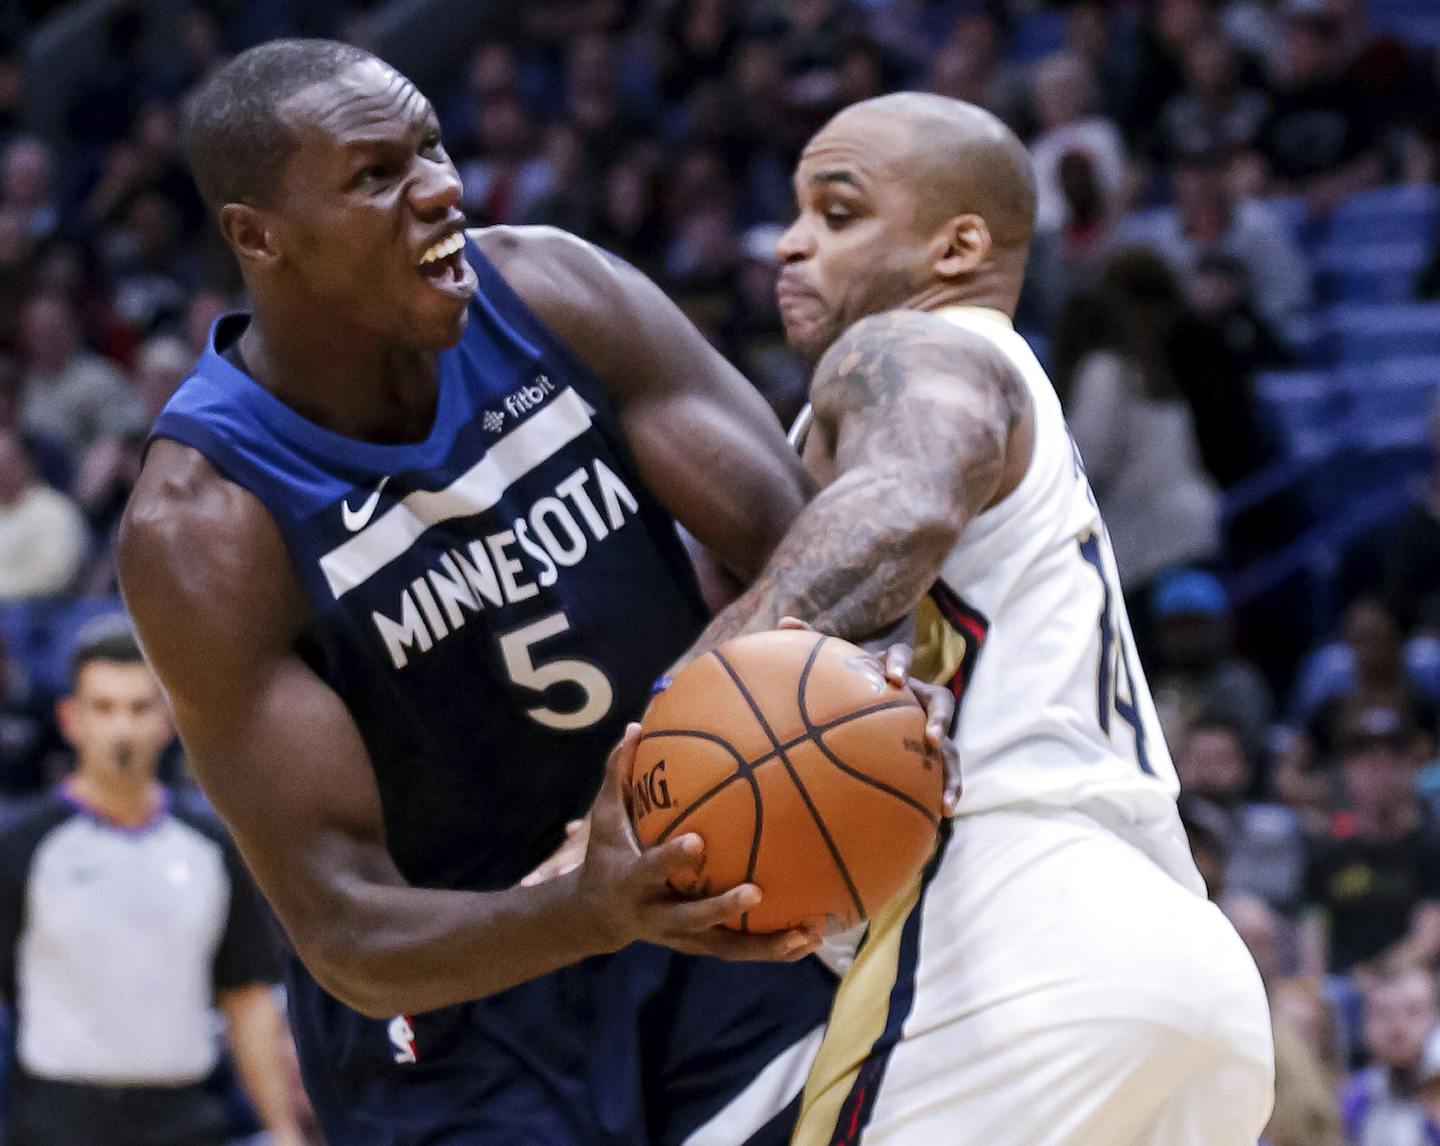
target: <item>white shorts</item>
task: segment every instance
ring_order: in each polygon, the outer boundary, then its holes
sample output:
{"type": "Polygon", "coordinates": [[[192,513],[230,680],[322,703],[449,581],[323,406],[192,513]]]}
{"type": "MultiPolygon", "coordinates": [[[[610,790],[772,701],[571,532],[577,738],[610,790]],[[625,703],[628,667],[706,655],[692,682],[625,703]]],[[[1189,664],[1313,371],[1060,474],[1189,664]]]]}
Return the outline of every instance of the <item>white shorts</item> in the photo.
{"type": "Polygon", "coordinates": [[[1265,991],[1248,952],[1224,916],[1206,899],[1173,807],[1147,825],[1105,824],[1076,810],[1033,808],[990,811],[959,818],[923,880],[877,915],[837,997],[829,1028],[808,1081],[794,1146],[1227,1146],[1254,1146],[1269,1116],[1273,1095],[1273,1049],[1265,991]]]}

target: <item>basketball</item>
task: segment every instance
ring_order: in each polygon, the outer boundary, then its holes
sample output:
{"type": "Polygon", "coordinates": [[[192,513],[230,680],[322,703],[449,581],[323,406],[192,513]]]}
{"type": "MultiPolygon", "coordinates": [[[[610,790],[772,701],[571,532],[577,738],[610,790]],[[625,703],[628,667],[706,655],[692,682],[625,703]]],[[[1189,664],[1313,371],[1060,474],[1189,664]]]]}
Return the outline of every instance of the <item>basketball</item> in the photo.
{"type": "Polygon", "coordinates": [[[695,875],[671,878],[680,893],[708,897],[747,881],[761,888],[761,903],[732,924],[740,930],[761,933],[805,925],[833,932],[861,922],[894,895],[922,868],[931,851],[942,810],[944,763],[925,741],[923,709],[911,691],[889,684],[872,656],[846,641],[809,631],[772,631],[736,638],[689,665],[654,699],[643,720],[632,773],[631,814],[642,847],[693,831],[706,845],[695,875]]]}

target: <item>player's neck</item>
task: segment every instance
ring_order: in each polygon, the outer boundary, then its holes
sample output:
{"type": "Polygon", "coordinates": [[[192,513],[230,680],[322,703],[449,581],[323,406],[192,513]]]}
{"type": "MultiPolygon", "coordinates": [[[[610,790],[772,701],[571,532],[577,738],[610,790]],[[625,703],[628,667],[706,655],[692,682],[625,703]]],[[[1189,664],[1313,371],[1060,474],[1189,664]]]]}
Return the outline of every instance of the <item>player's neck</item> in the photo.
{"type": "Polygon", "coordinates": [[[997,276],[977,276],[960,282],[938,282],[930,284],[917,292],[903,305],[903,309],[935,311],[959,306],[995,310],[1012,319],[1019,296],[1010,284],[997,276]]]}
{"type": "Polygon", "coordinates": [[[391,443],[424,439],[433,423],[437,396],[437,365],[434,353],[385,346],[344,326],[327,327],[287,315],[262,314],[258,309],[237,343],[248,372],[270,392],[306,418],[336,433],[368,441],[391,443]]]}
{"type": "Polygon", "coordinates": [[[141,827],[152,818],[163,801],[163,786],[151,775],[139,776],[104,774],[80,770],[65,783],[70,796],[104,818],[126,828],[141,827]]]}

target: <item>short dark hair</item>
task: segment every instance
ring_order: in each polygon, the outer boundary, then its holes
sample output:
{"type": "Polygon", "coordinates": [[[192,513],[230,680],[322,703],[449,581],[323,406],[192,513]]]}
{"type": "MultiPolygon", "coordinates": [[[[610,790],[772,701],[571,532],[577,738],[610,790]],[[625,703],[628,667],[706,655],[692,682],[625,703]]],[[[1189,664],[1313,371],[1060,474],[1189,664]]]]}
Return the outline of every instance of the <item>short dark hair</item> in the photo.
{"type": "Polygon", "coordinates": [[[70,660],[70,681],[72,689],[77,685],[82,671],[92,663],[143,664],[143,654],[127,619],[118,615],[109,615],[97,619],[82,627],[76,638],[70,660]]]}
{"type": "Polygon", "coordinates": [[[271,40],[242,52],[210,76],[189,99],[184,114],[184,146],[190,168],[203,198],[213,211],[230,202],[264,206],[272,202],[282,172],[296,143],[276,112],[279,106],[297,92],[335,77],[373,56],[359,47],[328,39],[296,39],[271,40]]]}

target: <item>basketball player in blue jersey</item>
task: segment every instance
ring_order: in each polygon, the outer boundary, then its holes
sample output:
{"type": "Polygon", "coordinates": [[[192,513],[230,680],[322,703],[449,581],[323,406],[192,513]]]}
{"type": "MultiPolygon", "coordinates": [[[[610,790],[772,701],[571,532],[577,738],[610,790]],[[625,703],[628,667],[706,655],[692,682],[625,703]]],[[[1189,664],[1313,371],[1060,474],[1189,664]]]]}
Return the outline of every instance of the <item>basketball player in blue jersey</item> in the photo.
{"type": "MultiPolygon", "coordinates": [[[[762,402],[650,282],[581,242],[556,232],[464,231],[457,180],[429,105],[405,78],[364,52],[327,41],[278,41],[243,53],[208,80],[189,108],[188,148],[196,179],[242,269],[254,311],[220,319],[198,364],[161,415],[119,539],[122,588],[197,771],[299,953],[289,995],[305,1080],[332,1146],[464,1143],[620,1146],[781,1141],[833,990],[811,934],[743,935],[716,927],[759,899],[753,886],[690,902],[669,891],[667,876],[697,859],[701,841],[684,837],[641,855],[628,829],[617,765],[597,802],[607,752],[647,701],[652,684],[695,638],[705,618],[675,520],[739,574],[753,574],[803,503],[808,482],[762,402]],[[533,886],[517,886],[594,802],[590,849],[577,869],[533,886]]],[[[944,726],[952,707],[931,693],[931,724],[944,726]]]]}

